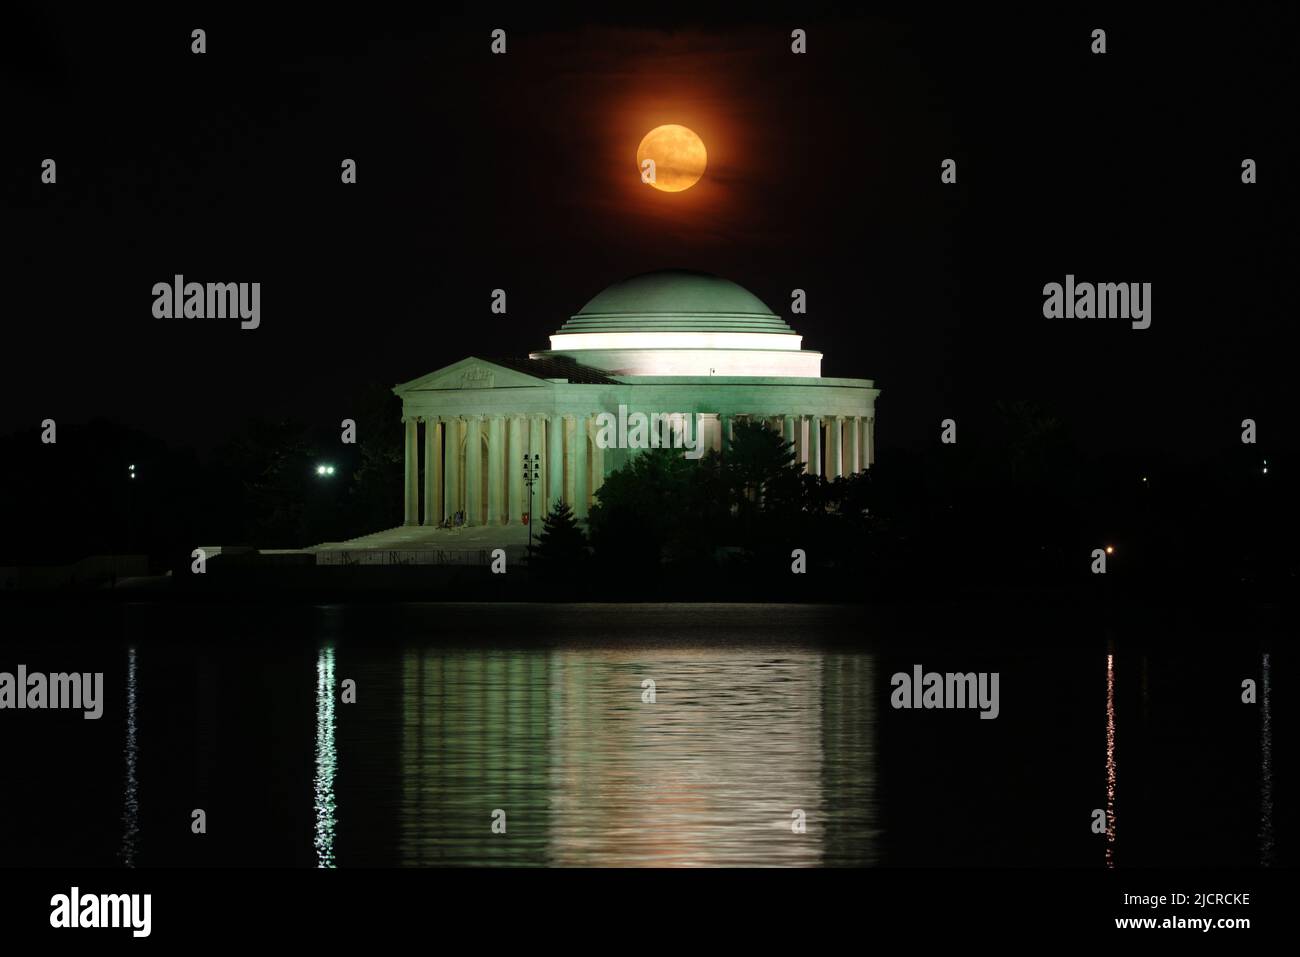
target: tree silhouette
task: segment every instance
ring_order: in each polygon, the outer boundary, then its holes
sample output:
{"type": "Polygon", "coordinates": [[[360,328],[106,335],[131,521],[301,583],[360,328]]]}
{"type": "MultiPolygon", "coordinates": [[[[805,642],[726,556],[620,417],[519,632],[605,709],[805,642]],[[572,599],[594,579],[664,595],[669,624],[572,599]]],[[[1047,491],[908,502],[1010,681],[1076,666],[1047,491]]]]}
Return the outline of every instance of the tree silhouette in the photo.
{"type": "Polygon", "coordinates": [[[372,385],[359,390],[352,407],[356,409],[358,464],[352,475],[348,501],[349,532],[355,536],[374,530],[392,527],[401,523],[403,512],[404,429],[401,419],[401,401],[386,387],[372,385]]]}
{"type": "Polygon", "coordinates": [[[535,547],[530,558],[530,565],[546,576],[558,576],[570,574],[581,568],[588,558],[586,537],[576,520],[571,509],[566,503],[558,502],[547,516],[535,547]]]}
{"type": "Polygon", "coordinates": [[[694,482],[702,464],[685,458],[681,450],[659,448],[638,451],[627,463],[607,476],[596,497],[589,520],[593,543],[602,554],[623,565],[658,565],[666,548],[681,539],[685,529],[696,525],[694,482]]]}

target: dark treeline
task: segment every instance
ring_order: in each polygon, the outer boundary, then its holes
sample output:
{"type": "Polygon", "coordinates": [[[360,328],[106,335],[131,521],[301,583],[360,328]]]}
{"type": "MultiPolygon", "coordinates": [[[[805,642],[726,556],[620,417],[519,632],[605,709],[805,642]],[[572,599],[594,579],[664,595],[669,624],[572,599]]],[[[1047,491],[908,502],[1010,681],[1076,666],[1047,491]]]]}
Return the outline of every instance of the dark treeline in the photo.
{"type": "Polygon", "coordinates": [[[250,419],[235,437],[204,458],[134,430],[100,419],[84,424],[56,424],[55,443],[41,442],[42,429],[34,428],[0,439],[0,503],[4,532],[0,548],[0,565],[67,564],[92,554],[147,553],[156,571],[188,564],[190,551],[199,544],[286,548],[344,539],[400,524],[402,503],[402,437],[399,400],[386,388],[365,389],[348,408],[355,409],[356,443],[344,445],[340,423],[314,425],[278,419],[250,419]],[[334,465],[334,475],[318,475],[318,465],[334,465]]]}
{"type": "Polygon", "coordinates": [[[1030,403],[1000,402],[954,445],[939,444],[923,455],[892,452],[867,473],[832,481],[798,472],[791,447],[765,428],[737,425],[734,446],[725,460],[710,454],[696,464],[669,450],[647,451],[606,479],[590,518],[591,561],[583,576],[565,576],[553,567],[551,578],[594,578],[605,595],[654,593],[658,585],[698,582],[697,598],[747,583],[751,592],[856,599],[867,597],[939,598],[968,591],[1100,588],[1134,599],[1280,599],[1291,594],[1298,566],[1294,545],[1300,518],[1289,477],[1291,464],[1247,444],[1195,464],[1170,458],[1090,457],[1074,443],[1064,422],[1030,403]],[[1093,574],[1093,549],[1109,549],[1104,577],[1093,574]],[[806,585],[792,572],[795,548],[807,557],[806,585]],[[829,592],[812,584],[830,576],[841,590],[829,592]]]}
{"type": "MultiPolygon", "coordinates": [[[[688,462],[678,450],[646,450],[604,481],[584,535],[567,515],[551,522],[535,567],[548,595],[573,598],[710,597],[928,598],[974,590],[1103,588],[1139,599],[1206,598],[1273,600],[1291,596],[1297,573],[1295,542],[1300,523],[1290,457],[1270,454],[1263,446],[1238,443],[1211,457],[1098,457],[1074,441],[1066,422],[1030,402],[992,405],[982,421],[963,421],[958,442],[915,453],[886,449],[871,472],[833,481],[801,474],[778,434],[739,423],[729,455],[688,462]],[[1105,577],[1092,575],[1093,549],[1112,547],[1105,577]],[[806,574],[792,573],[796,548],[805,555],[806,574]]],[[[105,421],[59,426],[55,444],[43,444],[36,429],[0,439],[0,501],[4,525],[0,565],[67,564],[91,554],[147,553],[155,570],[184,567],[196,545],[294,547],[341,540],[400,524],[403,487],[400,403],[387,389],[373,388],[356,402],[357,443],[342,444],[339,427],[257,419],[207,459],[105,421]],[[326,462],[336,468],[332,477],[316,474],[326,462]]]]}

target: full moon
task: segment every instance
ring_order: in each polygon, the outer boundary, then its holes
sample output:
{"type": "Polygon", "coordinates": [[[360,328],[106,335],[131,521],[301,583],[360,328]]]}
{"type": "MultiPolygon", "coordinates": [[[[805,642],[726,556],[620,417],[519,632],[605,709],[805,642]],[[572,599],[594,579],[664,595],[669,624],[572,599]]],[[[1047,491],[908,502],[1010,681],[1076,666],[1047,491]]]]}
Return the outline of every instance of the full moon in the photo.
{"type": "Polygon", "coordinates": [[[704,173],[707,163],[707,154],[701,138],[689,128],[678,125],[663,125],[651,130],[642,140],[637,149],[637,164],[644,180],[646,174],[646,159],[654,160],[655,179],[648,184],[662,191],[673,192],[683,191],[694,185],[704,173]]]}

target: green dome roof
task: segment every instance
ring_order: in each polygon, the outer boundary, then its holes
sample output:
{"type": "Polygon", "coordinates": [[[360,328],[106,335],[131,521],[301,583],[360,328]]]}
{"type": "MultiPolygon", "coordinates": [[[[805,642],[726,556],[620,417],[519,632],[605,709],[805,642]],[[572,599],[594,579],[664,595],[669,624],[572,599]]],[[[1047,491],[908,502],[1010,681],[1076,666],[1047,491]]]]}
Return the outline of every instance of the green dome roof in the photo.
{"type": "Polygon", "coordinates": [[[682,270],[665,270],[638,275],[608,287],[594,297],[562,326],[557,335],[585,333],[654,332],[736,332],[741,333],[796,334],[787,324],[754,295],[736,283],[713,275],[682,270]]]}

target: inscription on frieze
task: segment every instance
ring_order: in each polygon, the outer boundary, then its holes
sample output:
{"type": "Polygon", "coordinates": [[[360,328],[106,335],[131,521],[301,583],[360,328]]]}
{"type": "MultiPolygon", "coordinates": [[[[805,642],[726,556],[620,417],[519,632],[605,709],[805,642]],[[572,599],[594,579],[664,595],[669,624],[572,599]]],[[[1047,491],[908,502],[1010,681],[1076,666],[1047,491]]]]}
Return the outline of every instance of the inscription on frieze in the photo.
{"type": "Polygon", "coordinates": [[[488,369],[480,367],[475,367],[465,371],[462,376],[462,388],[468,389],[479,388],[493,388],[494,373],[488,369]]]}

